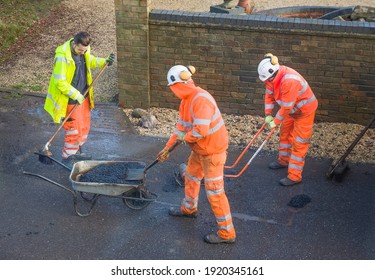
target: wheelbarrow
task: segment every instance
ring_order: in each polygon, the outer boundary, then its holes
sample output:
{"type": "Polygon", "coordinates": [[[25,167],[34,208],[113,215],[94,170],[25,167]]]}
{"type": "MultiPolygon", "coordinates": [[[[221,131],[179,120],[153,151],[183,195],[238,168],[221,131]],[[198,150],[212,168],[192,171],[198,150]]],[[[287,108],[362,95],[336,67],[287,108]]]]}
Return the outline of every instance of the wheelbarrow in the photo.
{"type": "MultiPolygon", "coordinates": [[[[147,166],[144,162],[136,161],[97,161],[91,160],[75,162],[72,169],[48,155],[43,156],[71,171],[69,179],[72,185],[71,188],[65,186],[46,177],[39,174],[23,171],[24,174],[38,177],[51,183],[69,192],[73,195],[74,208],[77,215],[84,217],[90,214],[97,201],[100,196],[121,197],[125,205],[134,210],[139,210],[144,208],[157,199],[157,195],[147,190],[145,184],[146,172],[152,167],[159,162],[159,158],[155,159],[152,163],[147,166]],[[90,203],[88,211],[83,214],[78,208],[78,199],[79,195],[84,200],[90,203]]],[[[181,141],[176,141],[167,151],[172,152],[175,148],[181,144],[181,141]]]]}
{"type": "Polygon", "coordinates": [[[74,208],[77,215],[84,217],[90,215],[92,210],[100,196],[104,196],[121,198],[124,204],[131,209],[138,210],[145,208],[152,202],[156,200],[157,195],[147,190],[145,186],[146,166],[144,162],[132,161],[97,161],[90,160],[86,161],[79,161],[74,164],[69,177],[71,184],[71,188],[67,187],[44,176],[29,172],[23,171],[24,174],[38,177],[47,181],[67,191],[73,195],[74,208]],[[79,196],[85,201],[90,203],[87,211],[84,213],[79,210],[78,201],[79,196]],[[134,179],[126,175],[133,172],[136,173],[138,177],[134,179]],[[122,172],[112,172],[114,170],[122,169],[122,172]]]}

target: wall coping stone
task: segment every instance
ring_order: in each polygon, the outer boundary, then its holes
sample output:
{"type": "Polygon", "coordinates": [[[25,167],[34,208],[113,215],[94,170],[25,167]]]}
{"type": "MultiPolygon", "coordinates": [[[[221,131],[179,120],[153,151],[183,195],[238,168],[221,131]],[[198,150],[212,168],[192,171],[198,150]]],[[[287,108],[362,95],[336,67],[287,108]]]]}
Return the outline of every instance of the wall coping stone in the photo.
{"type": "Polygon", "coordinates": [[[211,27],[222,27],[229,24],[231,28],[246,29],[267,29],[270,31],[301,32],[334,34],[344,36],[346,35],[351,36],[365,35],[366,37],[371,36],[375,36],[375,23],[371,22],[349,21],[330,20],[322,19],[296,18],[284,18],[268,15],[257,14],[251,15],[241,15],[220,13],[198,12],[194,12],[170,10],[158,10],[154,9],[149,13],[150,24],[168,24],[168,22],[173,22],[173,25],[180,24],[184,25],[188,24],[207,25],[211,27]]]}

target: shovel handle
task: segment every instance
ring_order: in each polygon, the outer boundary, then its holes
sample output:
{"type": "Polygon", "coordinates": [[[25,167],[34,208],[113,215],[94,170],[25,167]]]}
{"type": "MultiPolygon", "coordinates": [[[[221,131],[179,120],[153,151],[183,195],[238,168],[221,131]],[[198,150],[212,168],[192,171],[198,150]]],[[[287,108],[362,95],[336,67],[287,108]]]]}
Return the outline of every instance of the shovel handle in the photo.
{"type": "MultiPolygon", "coordinates": [[[[182,143],[182,141],[178,140],[167,150],[169,154],[171,152],[174,150],[174,149],[182,143]]],[[[157,163],[159,162],[159,159],[155,159],[152,163],[145,168],[144,173],[152,167],[157,163]]]]}

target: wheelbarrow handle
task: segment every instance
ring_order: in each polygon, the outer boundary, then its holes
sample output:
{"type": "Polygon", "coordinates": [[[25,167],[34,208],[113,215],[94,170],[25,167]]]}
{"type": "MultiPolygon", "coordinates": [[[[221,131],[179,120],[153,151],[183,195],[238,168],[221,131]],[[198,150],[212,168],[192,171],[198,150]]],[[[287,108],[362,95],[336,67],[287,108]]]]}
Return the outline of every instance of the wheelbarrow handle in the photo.
{"type": "MultiPolygon", "coordinates": [[[[174,149],[182,143],[182,141],[178,140],[167,150],[169,154],[171,152],[174,150],[174,149]]],[[[159,160],[158,158],[156,159],[150,164],[145,168],[144,173],[160,161],[159,160]]]]}
{"type": "Polygon", "coordinates": [[[268,123],[264,123],[258,131],[250,142],[238,157],[237,159],[232,165],[228,166],[224,166],[225,169],[231,169],[235,167],[241,159],[243,156],[247,151],[253,144],[258,137],[259,135],[264,129],[267,124],[268,123]]]}
{"type": "Polygon", "coordinates": [[[251,163],[253,160],[259,153],[268,142],[270,138],[271,138],[274,133],[276,129],[276,128],[277,127],[273,128],[267,136],[266,138],[255,152],[253,155],[242,169],[239,173],[234,175],[230,174],[225,174],[224,177],[231,178],[236,178],[240,176],[241,176],[251,163]]]}

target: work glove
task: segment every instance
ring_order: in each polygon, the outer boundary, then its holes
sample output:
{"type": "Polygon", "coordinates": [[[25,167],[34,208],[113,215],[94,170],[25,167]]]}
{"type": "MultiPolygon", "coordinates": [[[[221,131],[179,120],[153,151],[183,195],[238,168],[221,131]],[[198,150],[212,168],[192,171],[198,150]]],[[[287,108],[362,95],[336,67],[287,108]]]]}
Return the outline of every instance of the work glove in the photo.
{"type": "Polygon", "coordinates": [[[267,115],[265,118],[265,123],[270,124],[271,120],[272,122],[274,118],[270,115],[267,115]]]}
{"type": "Polygon", "coordinates": [[[157,158],[160,162],[163,162],[168,159],[170,152],[166,149],[164,148],[163,150],[158,153],[157,158]]]}
{"type": "Polygon", "coordinates": [[[273,121],[275,120],[273,120],[269,122],[269,125],[271,129],[275,128],[276,126],[275,122],[273,121]]]}
{"type": "Polygon", "coordinates": [[[183,142],[184,140],[185,142],[184,138],[186,134],[186,133],[187,132],[180,131],[176,132],[177,135],[177,139],[183,142]]]}
{"type": "Polygon", "coordinates": [[[111,66],[113,63],[115,59],[115,54],[111,53],[107,58],[106,61],[108,64],[108,66],[111,66]]]}
{"type": "Polygon", "coordinates": [[[85,98],[80,92],[77,96],[76,100],[77,100],[79,104],[82,104],[84,102],[85,98]]]}

